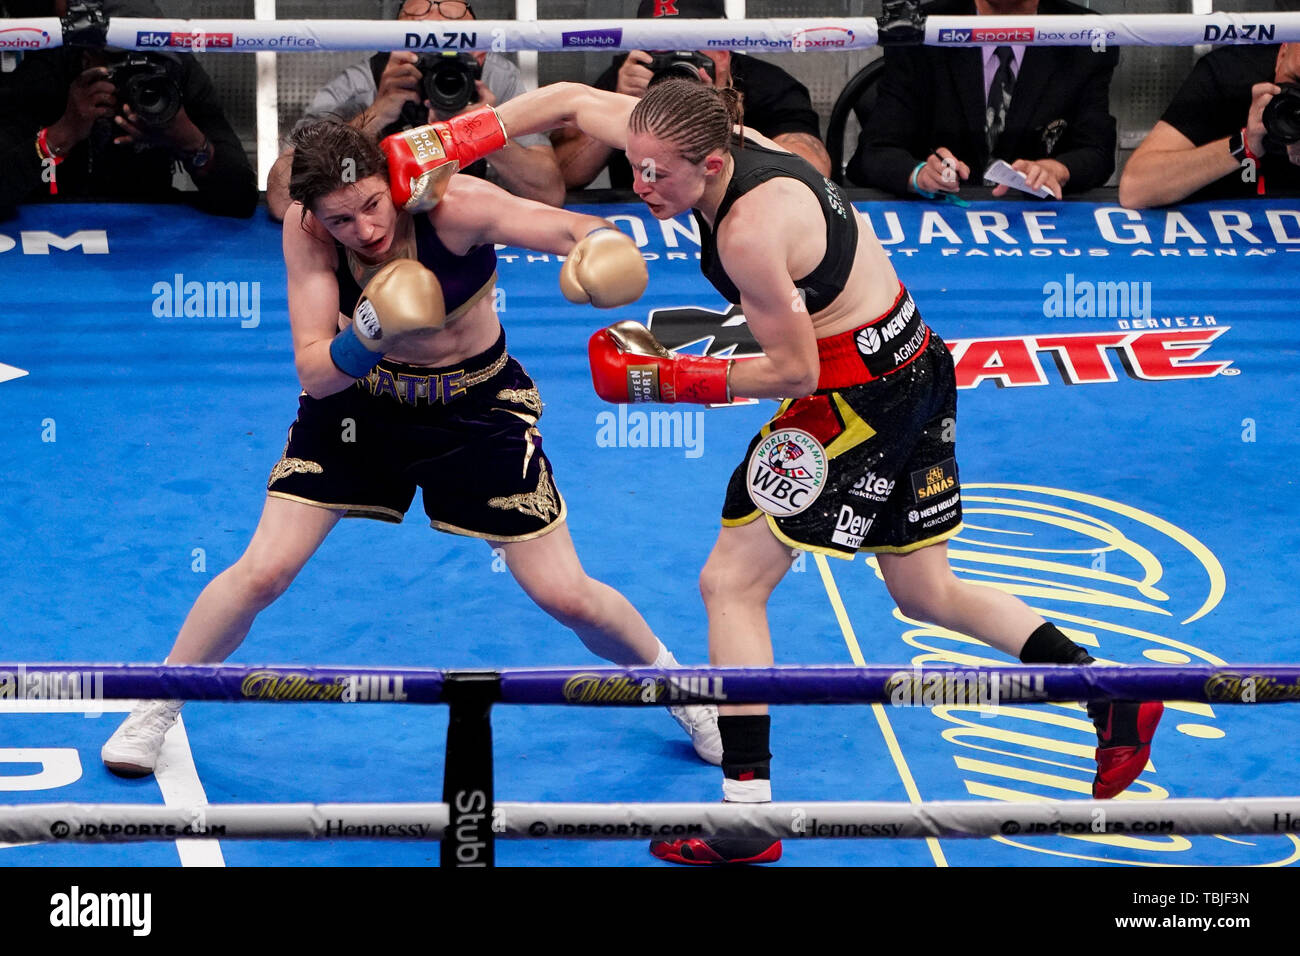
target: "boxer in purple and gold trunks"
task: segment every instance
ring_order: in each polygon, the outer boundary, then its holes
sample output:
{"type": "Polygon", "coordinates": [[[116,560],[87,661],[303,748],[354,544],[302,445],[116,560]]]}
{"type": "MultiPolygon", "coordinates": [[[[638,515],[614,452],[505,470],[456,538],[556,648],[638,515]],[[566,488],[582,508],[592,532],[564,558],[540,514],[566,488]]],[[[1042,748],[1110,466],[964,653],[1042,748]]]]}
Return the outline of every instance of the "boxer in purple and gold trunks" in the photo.
{"type": "MultiPolygon", "coordinates": [[[[222,662],[242,643],[256,615],[281,595],[342,516],[400,522],[420,487],[425,511],[434,528],[479,539],[500,550],[514,579],[539,606],[575,632],[594,654],[619,664],[676,667],[676,661],[624,595],[585,574],[568,532],[564,504],[537,428],[543,405],[533,380],[507,351],[493,296],[497,242],[568,256],[560,280],[568,297],[605,304],[627,304],[645,289],[645,265],[634,243],[605,221],[518,198],[482,180],[454,175],[432,211],[411,213],[394,204],[388,164],[375,141],[350,126],[324,121],[296,131],[290,207],[284,219],[283,242],[295,363],[304,392],[282,456],[271,471],[263,514],[245,554],[200,593],[166,661],[173,664],[222,662]]],[[[167,730],[176,722],[179,700],[140,704],[105,745],[101,756],[109,769],[126,774],[152,773],[167,730]]],[[[717,764],[722,756],[713,706],[669,708],[703,758],[717,764]]],[[[431,577],[417,598],[452,601],[431,577]]]]}

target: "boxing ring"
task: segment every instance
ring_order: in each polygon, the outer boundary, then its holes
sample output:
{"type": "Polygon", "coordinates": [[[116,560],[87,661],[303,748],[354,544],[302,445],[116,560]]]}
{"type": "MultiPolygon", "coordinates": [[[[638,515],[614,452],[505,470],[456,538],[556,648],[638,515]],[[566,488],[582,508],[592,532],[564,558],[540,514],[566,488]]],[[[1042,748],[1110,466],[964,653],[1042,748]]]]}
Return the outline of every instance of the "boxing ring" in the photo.
{"type": "MultiPolygon", "coordinates": [[[[861,203],[927,315],[960,357],[959,445],[968,525],[952,547],[957,574],[1014,591],[1106,661],[1178,667],[1244,661],[1278,665],[1299,659],[1289,583],[1298,522],[1286,489],[1300,439],[1286,417],[1297,381],[1286,310],[1296,291],[1285,238],[1300,237],[1300,211],[1274,200],[1240,209],[1200,206],[1139,214],[1081,202],[1059,206],[977,202],[969,211],[900,203],[861,203]],[[1083,310],[1085,282],[1151,282],[1130,301],[1131,318],[1043,314],[1083,310]],[[1003,215],[1010,243],[970,228],[1003,215]]],[[[62,312],[37,341],[10,322],[0,334],[0,362],[27,373],[0,384],[5,495],[0,517],[7,658],[18,660],[147,660],[162,655],[200,587],[239,555],[258,517],[266,471],[278,455],[296,394],[274,226],[205,220],[176,207],[24,208],[1,266],[34,303],[58,296],[62,312]],[[260,282],[260,315],[184,315],[185,282],[260,282]],[[59,251],[52,242],[81,234],[81,246],[59,251]]],[[[591,394],[582,346],[594,323],[641,316],[666,335],[713,319],[716,347],[744,349],[743,336],[699,278],[685,224],[661,226],[633,206],[590,207],[644,240],[652,281],[645,301],[607,317],[559,301],[555,258],[501,249],[503,317],[512,350],[534,374],[547,404],[542,423],[584,566],[628,595],[684,662],[704,660],[705,619],[694,582],[716,528],[715,499],[767,405],[669,411],[657,424],[646,410],[606,407],[591,394]]],[[[187,743],[160,781],[118,781],[100,767],[97,752],[118,717],[88,720],[67,701],[1,701],[4,804],[378,802],[425,800],[442,766],[445,710],[380,703],[354,710],[195,701],[183,712],[187,743]]],[[[499,558],[477,543],[432,534],[415,518],[399,527],[344,521],[285,596],[261,615],[235,661],[481,668],[583,665],[586,651],[516,590],[499,558]]],[[[1086,798],[1093,730],[1076,704],[1003,704],[1001,713],[830,705],[773,709],[777,801],[1012,802],[1086,798]]],[[[523,703],[494,710],[499,801],[716,802],[718,772],[698,762],[666,716],[640,708],[570,709],[523,703]]],[[[802,555],[770,606],[778,662],[970,667],[1007,663],[968,639],[904,619],[891,604],[870,558],[838,563],[802,555]]],[[[1092,835],[985,840],[791,841],[786,858],[798,864],[1037,865],[1291,863],[1300,847],[1291,835],[1239,838],[1092,835]]],[[[1195,700],[1170,705],[1146,771],[1127,798],[1270,797],[1300,792],[1300,773],[1270,742],[1300,731],[1292,708],[1248,709],[1195,700]]],[[[234,864],[297,863],[431,862],[431,845],[365,842],[215,842],[183,853],[234,864]]],[[[78,846],[47,841],[0,850],[0,864],[175,864],[174,844],[78,846]]],[[[651,863],[640,843],[502,841],[499,861],[651,863]]]]}
{"type": "MultiPolygon", "coordinates": [[[[452,708],[407,706],[422,679],[445,704],[446,683],[497,686],[503,696],[522,668],[561,669],[610,677],[513,584],[500,557],[476,542],[435,534],[415,514],[399,526],[343,521],[284,596],[259,616],[231,665],[239,684],[195,677],[157,778],[121,780],[103,770],[97,752],[127,707],[122,698],[176,691],[154,668],[118,672],[99,665],[102,693],[91,701],[9,692],[0,679],[0,866],[431,865],[459,785],[480,778],[490,752],[496,864],[654,866],[642,834],[581,831],[580,826],[795,827],[797,810],[829,827],[898,827],[916,839],[840,839],[847,831],[786,831],[785,862],[797,865],[1162,867],[1289,865],[1300,859],[1300,771],[1285,742],[1300,739],[1300,712],[1282,706],[1258,712],[1236,692],[1205,690],[1214,674],[1272,678],[1249,685],[1255,703],[1297,698],[1294,555],[1300,553],[1300,513],[1293,491],[1300,445],[1291,397],[1299,386],[1293,328],[1300,203],[1283,200],[1191,204],[1140,213],[1093,202],[859,202],[926,318],[958,359],[964,531],[950,543],[958,576],[1019,595],[1101,661],[1143,666],[1100,676],[1170,700],[1149,766],[1120,800],[1086,801],[1096,739],[1079,702],[1089,690],[1066,668],[1049,698],[891,707],[884,693],[889,676],[910,669],[993,668],[1010,663],[968,638],[905,618],[893,607],[871,556],[850,563],[801,554],[769,607],[778,665],[893,663],[876,674],[875,698],[857,689],[812,706],[774,706],[770,820],[718,805],[719,772],[697,758],[658,705],[558,706],[563,700],[520,697],[492,705],[491,749],[447,747],[452,708]],[[268,702],[238,690],[261,661],[290,672],[402,676],[406,700],[268,702]],[[369,826],[427,827],[418,833],[319,832],[330,821],[358,814],[369,826]],[[75,834],[81,824],[180,826],[179,832],[75,834]]],[[[10,296],[0,325],[0,672],[22,661],[158,661],[200,589],[239,556],[259,517],[267,473],[282,448],[300,386],[295,379],[277,225],[206,218],[181,206],[27,206],[0,227],[0,280],[10,296]]],[[[637,204],[580,205],[636,237],[648,261],[650,286],[637,304],[610,313],[562,301],[555,256],[499,249],[500,305],[510,349],[536,379],[546,406],[540,425],[584,566],[623,591],[683,663],[705,661],[706,622],[695,581],[715,535],[725,479],[772,410],[767,402],[699,410],[603,405],[590,390],[586,337],[597,326],[627,318],[643,320],[672,348],[737,354],[753,349],[736,309],[728,309],[699,274],[689,219],[659,224],[637,204]]],[[[689,669],[671,677],[724,680],[734,676],[689,669]]],[[[777,702],[802,680],[767,682],[777,702]]],[[[543,685],[563,687],[555,670],[536,672],[543,685]]]]}

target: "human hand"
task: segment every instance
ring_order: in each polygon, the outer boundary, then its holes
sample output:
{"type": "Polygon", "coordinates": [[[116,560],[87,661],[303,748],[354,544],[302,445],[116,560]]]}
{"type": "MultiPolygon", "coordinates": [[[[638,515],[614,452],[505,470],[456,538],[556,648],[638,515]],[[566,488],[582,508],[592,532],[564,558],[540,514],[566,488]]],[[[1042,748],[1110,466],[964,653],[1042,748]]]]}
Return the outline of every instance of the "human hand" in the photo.
{"type": "Polygon", "coordinates": [[[960,187],[960,182],[968,179],[970,174],[969,166],[957,159],[946,147],[938,147],[927,158],[925,165],[917,174],[916,181],[918,188],[927,192],[957,192],[960,187]]]}
{"type": "Polygon", "coordinates": [[[422,76],[417,65],[418,59],[417,55],[408,51],[393,51],[380,77],[375,100],[368,111],[374,118],[373,127],[381,129],[396,121],[407,102],[419,103],[421,99],[420,88],[422,76]]]}
{"type": "Polygon", "coordinates": [[[104,117],[112,116],[117,107],[116,88],[108,78],[108,70],[104,67],[93,67],[84,71],[75,78],[69,88],[65,112],[56,125],[70,146],[87,138],[96,121],[104,117]]]}
{"type": "Polygon", "coordinates": [[[190,119],[181,105],[173,119],[163,126],[152,126],[144,123],[129,105],[124,104],[122,114],[114,118],[117,129],[113,142],[119,144],[137,143],[141,146],[162,146],[178,153],[192,153],[200,149],[207,137],[190,119]]]}
{"type": "MultiPolygon", "coordinates": [[[[1046,187],[1056,199],[1061,199],[1063,186],[1069,179],[1069,170],[1059,161],[1048,159],[1033,161],[1020,159],[1010,164],[1012,168],[1024,174],[1026,178],[1025,187],[1033,191],[1046,187]]],[[[992,196],[999,197],[1005,195],[1011,187],[1001,183],[993,189],[992,196]]]]}
{"type": "Polygon", "coordinates": [[[619,69],[615,91],[619,93],[639,98],[644,97],[653,74],[645,64],[650,63],[652,59],[649,53],[639,50],[631,50],[619,69]]]}

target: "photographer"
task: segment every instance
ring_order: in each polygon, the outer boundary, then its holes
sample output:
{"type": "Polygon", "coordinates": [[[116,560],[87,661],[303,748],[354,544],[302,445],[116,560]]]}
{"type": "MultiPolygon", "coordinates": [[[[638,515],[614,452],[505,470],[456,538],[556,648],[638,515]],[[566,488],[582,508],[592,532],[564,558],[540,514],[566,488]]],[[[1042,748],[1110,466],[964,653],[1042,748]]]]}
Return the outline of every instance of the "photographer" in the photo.
{"type": "MultiPolygon", "coordinates": [[[[396,51],[376,54],[368,60],[349,67],[318,92],[297,126],[325,118],[341,120],[378,138],[485,105],[497,106],[526,90],[517,65],[497,53],[429,54],[396,51]]],[[[493,181],[513,194],[559,207],[564,204],[565,190],[553,150],[546,135],[535,134],[514,139],[489,159],[477,162],[464,172],[493,181]]],[[[406,0],[398,11],[398,20],[474,20],[473,7],[460,0],[406,0]]],[[[274,220],[281,221],[290,202],[287,186],[293,151],[287,148],[272,167],[267,184],[268,208],[274,220]]]]}
{"type": "MultiPolygon", "coordinates": [[[[192,56],[67,47],[26,54],[0,93],[0,208],[41,201],[185,201],[211,214],[249,218],[258,203],[256,179],[244,149],[223,112],[210,79],[192,56]],[[182,163],[198,190],[184,193],[172,187],[173,166],[182,163]]],[[[156,16],[160,13],[151,3],[111,1],[104,6],[107,15],[156,16]]],[[[67,16],[67,0],[56,0],[35,14],[67,16]]]]}
{"type": "MultiPolygon", "coordinates": [[[[721,88],[732,86],[742,93],[746,124],[807,161],[825,177],[830,173],[830,158],[820,137],[819,119],[805,86],[779,67],[759,59],[724,50],[650,52],[634,50],[615,58],[611,66],[592,84],[595,88],[643,98],[649,85],[669,75],[697,76],[702,82],[721,88]]],[[[554,133],[555,151],[568,189],[585,188],[608,166],[612,188],[632,189],[632,172],[625,155],[576,130],[568,129],[554,133]]],[[[723,0],[675,0],[671,3],[642,0],[636,14],[640,20],[674,15],[687,19],[724,18],[723,0]]]]}
{"type": "Polygon", "coordinates": [[[1207,54],[1197,64],[1162,117],[1128,161],[1119,183],[1119,203],[1130,208],[1143,208],[1193,200],[1300,193],[1300,86],[1300,44],[1289,43],[1278,46],[1223,47],[1207,54]]]}

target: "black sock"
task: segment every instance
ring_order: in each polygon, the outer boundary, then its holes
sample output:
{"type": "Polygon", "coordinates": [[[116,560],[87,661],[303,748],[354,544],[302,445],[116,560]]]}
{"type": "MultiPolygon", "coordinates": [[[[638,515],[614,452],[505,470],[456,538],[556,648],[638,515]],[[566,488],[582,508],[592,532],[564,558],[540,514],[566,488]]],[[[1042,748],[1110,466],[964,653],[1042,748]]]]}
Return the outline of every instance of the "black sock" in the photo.
{"type": "Polygon", "coordinates": [[[1084,648],[1070,640],[1053,623],[1047,622],[1040,626],[1030,635],[1020,654],[1020,661],[1025,664],[1089,664],[1095,661],[1084,648]]]}
{"type": "Polygon", "coordinates": [[[722,769],[725,777],[736,780],[770,779],[770,765],[771,755],[769,751],[770,727],[770,715],[719,716],[718,725],[723,747],[722,769]]]}

